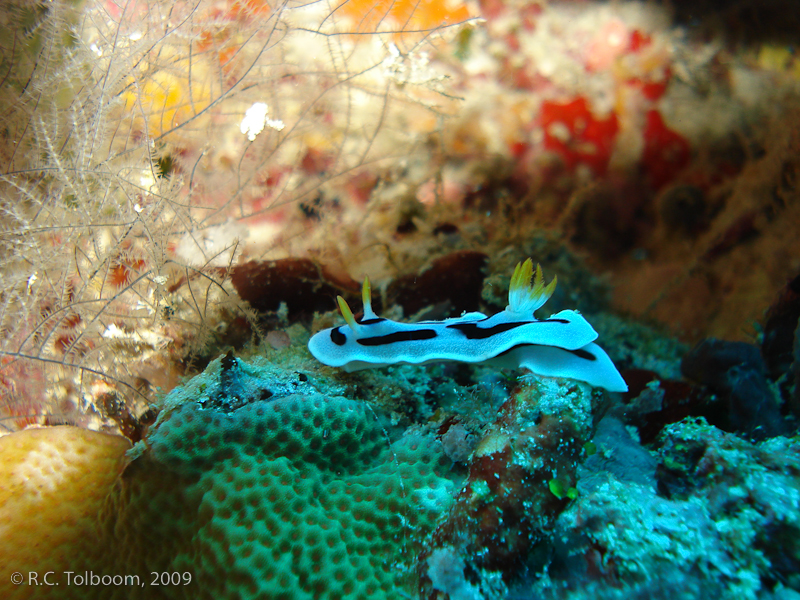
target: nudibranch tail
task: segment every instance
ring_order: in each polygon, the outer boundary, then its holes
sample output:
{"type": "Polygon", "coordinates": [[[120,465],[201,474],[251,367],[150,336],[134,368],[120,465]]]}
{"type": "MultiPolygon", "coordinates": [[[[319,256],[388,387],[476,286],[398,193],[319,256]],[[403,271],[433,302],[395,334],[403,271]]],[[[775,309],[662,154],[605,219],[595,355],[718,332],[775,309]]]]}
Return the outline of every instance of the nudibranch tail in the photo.
{"type": "Polygon", "coordinates": [[[545,287],[541,266],[537,264],[535,277],[533,277],[533,261],[529,258],[523,263],[518,263],[512,276],[509,288],[509,303],[506,310],[513,313],[532,315],[539,308],[546,303],[553,293],[557,284],[557,276],[545,287]],[[531,285],[532,277],[534,283],[531,285]]]}

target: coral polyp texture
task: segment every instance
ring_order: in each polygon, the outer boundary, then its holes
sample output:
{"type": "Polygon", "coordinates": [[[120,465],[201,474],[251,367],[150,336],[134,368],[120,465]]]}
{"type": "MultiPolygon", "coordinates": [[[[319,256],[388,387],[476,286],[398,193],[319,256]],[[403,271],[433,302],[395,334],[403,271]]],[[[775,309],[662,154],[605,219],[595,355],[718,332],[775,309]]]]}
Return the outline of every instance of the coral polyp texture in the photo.
{"type": "MultiPolygon", "coordinates": [[[[8,460],[14,472],[26,475],[27,455],[50,458],[51,436],[97,437],[96,446],[86,445],[86,467],[79,462],[71,470],[88,477],[97,468],[106,479],[96,485],[104,493],[87,494],[82,526],[68,525],[66,534],[49,538],[42,524],[35,535],[27,533],[36,519],[29,511],[18,513],[30,521],[14,531],[40,543],[39,549],[57,564],[61,597],[144,598],[398,598],[416,588],[414,561],[425,539],[452,502],[456,481],[449,476],[450,464],[438,439],[410,432],[390,444],[374,412],[362,402],[321,394],[288,371],[282,381],[266,376],[277,371],[221,356],[202,374],[164,398],[164,409],[146,438],[131,451],[132,460],[116,483],[117,470],[94,458],[111,439],[124,451],[129,445],[125,439],[68,428],[26,432],[31,450],[8,460]],[[139,575],[146,587],[67,588],[63,572],[126,573],[139,575]],[[181,585],[152,586],[147,578],[154,572],[181,573],[181,585]]],[[[67,509],[55,510],[60,497],[66,507],[80,506],[75,495],[91,488],[92,477],[56,478],[49,482],[57,491],[36,504],[36,488],[18,491],[17,501],[56,517],[67,509]]],[[[19,553],[11,564],[23,573],[38,569],[38,557],[19,553]]],[[[20,597],[47,592],[27,587],[7,589],[20,597]]],[[[14,512],[4,513],[5,528],[16,527],[14,512]]],[[[6,448],[21,436],[4,438],[6,448]]],[[[121,452],[111,453],[119,465],[121,452]]]]}
{"type": "MultiPolygon", "coordinates": [[[[119,436],[104,434],[73,427],[62,426],[53,428],[31,429],[0,438],[0,563],[0,570],[9,575],[0,582],[2,598],[36,598],[36,588],[27,585],[29,571],[38,572],[41,578],[48,571],[60,574],[81,563],[91,564],[95,558],[97,519],[125,464],[125,453],[130,447],[128,440],[119,436]],[[15,572],[24,573],[26,584],[13,586],[8,578],[15,572]]],[[[48,597],[48,592],[40,591],[38,597],[48,597]]]]}
{"type": "MultiPolygon", "coordinates": [[[[397,568],[402,562],[401,548],[410,555],[450,502],[453,483],[443,477],[447,463],[438,441],[408,434],[389,448],[374,414],[361,402],[306,392],[277,399],[250,403],[230,413],[193,402],[179,406],[157,423],[149,439],[151,459],[172,467],[184,477],[200,479],[192,486],[204,492],[198,508],[202,524],[197,534],[196,558],[210,565],[226,563],[233,552],[244,596],[330,598],[393,597],[409,586],[407,571],[397,568]]],[[[231,578],[218,581],[212,569],[206,581],[199,579],[204,589],[230,590],[231,578]]],[[[207,398],[214,398],[215,389],[209,385],[207,398]]]]}

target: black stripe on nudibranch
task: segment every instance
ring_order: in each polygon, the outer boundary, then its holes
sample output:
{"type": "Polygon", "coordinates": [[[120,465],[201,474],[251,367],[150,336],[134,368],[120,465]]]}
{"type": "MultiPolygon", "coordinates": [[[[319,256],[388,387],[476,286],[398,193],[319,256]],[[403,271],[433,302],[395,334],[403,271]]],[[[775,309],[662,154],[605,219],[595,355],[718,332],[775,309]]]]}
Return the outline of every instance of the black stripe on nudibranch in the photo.
{"type": "Polygon", "coordinates": [[[356,322],[360,324],[361,325],[371,325],[385,321],[387,320],[384,318],[379,317],[375,317],[375,318],[368,319],[364,319],[356,322]]]}
{"type": "Polygon", "coordinates": [[[364,346],[379,346],[402,342],[425,340],[432,339],[438,336],[435,330],[428,329],[420,329],[409,331],[402,331],[382,336],[378,336],[356,339],[357,343],[364,346]]]}
{"type": "Polygon", "coordinates": [[[337,345],[341,346],[345,344],[347,340],[346,336],[340,331],[341,327],[336,327],[331,330],[330,337],[332,342],[337,345]]]}
{"type": "Polygon", "coordinates": [[[565,350],[579,358],[590,361],[598,360],[596,356],[590,352],[580,348],[573,350],[565,350]]]}
{"type": "Polygon", "coordinates": [[[496,355],[495,358],[505,355],[517,349],[528,346],[532,346],[552,348],[564,351],[584,360],[593,361],[597,360],[596,356],[590,352],[581,348],[573,350],[570,350],[556,346],[551,346],[539,344],[526,344],[522,343],[514,346],[496,355]]]}
{"type": "Polygon", "coordinates": [[[447,325],[447,328],[457,329],[468,339],[472,340],[481,339],[485,339],[525,325],[541,323],[558,323],[569,324],[570,321],[563,319],[543,319],[545,320],[526,321],[512,322],[499,324],[489,328],[479,328],[476,323],[458,323],[447,325]]]}

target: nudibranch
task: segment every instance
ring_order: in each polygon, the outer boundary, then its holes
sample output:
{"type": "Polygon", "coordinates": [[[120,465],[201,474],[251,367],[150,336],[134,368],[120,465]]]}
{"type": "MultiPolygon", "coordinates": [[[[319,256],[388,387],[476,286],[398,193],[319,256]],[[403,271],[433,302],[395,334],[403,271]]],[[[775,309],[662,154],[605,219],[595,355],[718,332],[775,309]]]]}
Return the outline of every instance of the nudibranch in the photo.
{"type": "Polygon", "coordinates": [[[325,365],[342,368],[348,372],[403,363],[416,365],[439,361],[453,361],[469,363],[484,363],[503,368],[526,368],[538,375],[571,378],[616,392],[627,391],[627,385],[609,357],[594,341],[599,336],[584,317],[574,310],[564,310],[545,319],[536,319],[534,313],[551,297],[556,285],[556,277],[545,287],[541,268],[538,264],[534,275],[532,259],[517,265],[510,282],[508,306],[501,312],[489,317],[479,312],[466,313],[459,317],[441,321],[397,322],[380,317],[372,310],[370,281],[365,277],[362,291],[363,317],[357,321],[345,300],[339,295],[338,304],[346,324],[321,331],[312,336],[308,344],[311,354],[325,365]]]}

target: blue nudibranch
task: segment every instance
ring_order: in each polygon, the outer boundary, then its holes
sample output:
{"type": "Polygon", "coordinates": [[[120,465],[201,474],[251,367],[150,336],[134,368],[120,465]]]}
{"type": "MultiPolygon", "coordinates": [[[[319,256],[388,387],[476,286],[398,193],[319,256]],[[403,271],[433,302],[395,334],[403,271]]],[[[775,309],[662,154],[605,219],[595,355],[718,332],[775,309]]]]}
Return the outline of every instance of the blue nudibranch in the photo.
{"type": "Polygon", "coordinates": [[[340,367],[349,372],[401,363],[422,364],[438,361],[455,361],[469,363],[484,363],[504,368],[526,368],[538,375],[571,378],[616,392],[628,391],[627,385],[609,357],[594,341],[599,336],[589,323],[575,310],[565,310],[539,321],[533,314],[551,297],[556,285],[556,277],[545,287],[541,268],[538,264],[533,278],[533,260],[529,259],[517,265],[510,282],[508,306],[501,312],[489,317],[479,312],[466,313],[458,318],[412,323],[397,322],[376,316],[371,306],[371,288],[368,277],[364,282],[362,293],[364,316],[357,322],[345,300],[339,295],[338,303],[346,324],[318,332],[309,341],[308,348],[316,359],[329,366],[340,367]]]}

